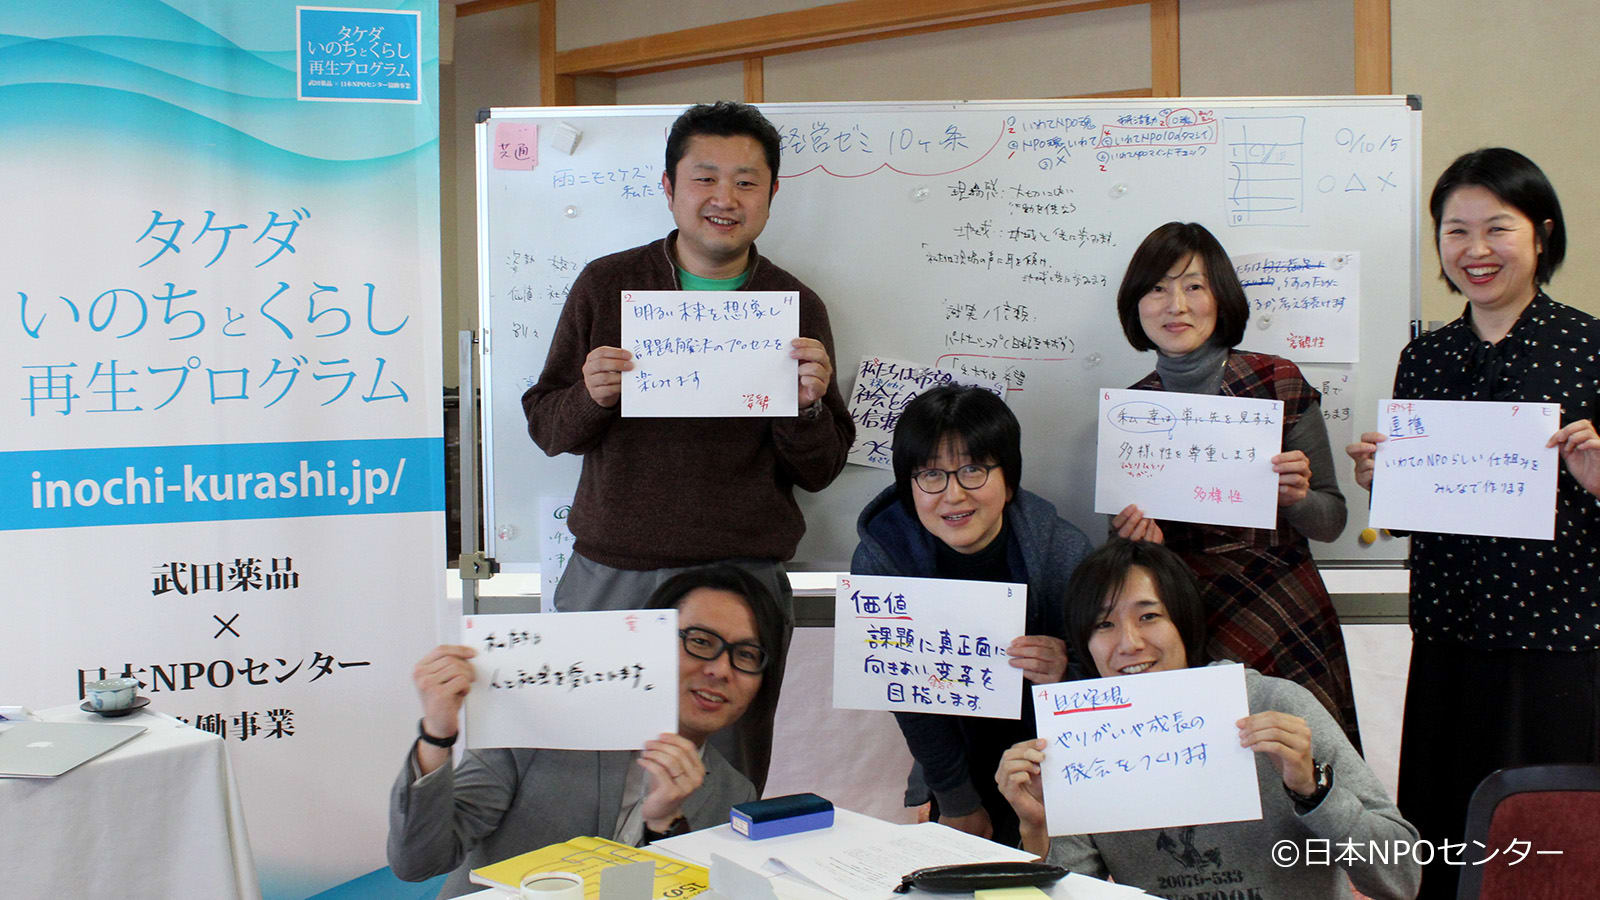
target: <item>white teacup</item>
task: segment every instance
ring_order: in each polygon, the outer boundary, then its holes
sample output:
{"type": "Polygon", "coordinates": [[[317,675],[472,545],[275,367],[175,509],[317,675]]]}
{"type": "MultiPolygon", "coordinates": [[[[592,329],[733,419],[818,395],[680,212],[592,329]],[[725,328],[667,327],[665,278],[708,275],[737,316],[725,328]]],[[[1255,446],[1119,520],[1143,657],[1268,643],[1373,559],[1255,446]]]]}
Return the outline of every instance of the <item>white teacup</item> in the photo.
{"type": "Polygon", "coordinates": [[[89,682],[85,686],[86,698],[91,708],[97,711],[116,711],[130,708],[136,700],[137,680],[131,677],[117,677],[89,682]]]}
{"type": "Polygon", "coordinates": [[[581,876],[565,872],[547,872],[543,873],[530,873],[521,880],[519,893],[521,900],[582,900],[584,893],[584,882],[581,876]]]}

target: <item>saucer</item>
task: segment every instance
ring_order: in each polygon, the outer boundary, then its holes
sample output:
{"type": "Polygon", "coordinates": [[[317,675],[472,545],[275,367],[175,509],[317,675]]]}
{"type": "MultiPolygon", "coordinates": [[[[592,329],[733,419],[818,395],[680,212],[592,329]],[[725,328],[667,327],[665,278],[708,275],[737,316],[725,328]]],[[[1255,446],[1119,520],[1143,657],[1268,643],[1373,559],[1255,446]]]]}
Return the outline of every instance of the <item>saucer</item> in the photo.
{"type": "Polygon", "coordinates": [[[110,710],[95,710],[87,699],[79,705],[83,711],[94,713],[106,718],[117,718],[129,715],[149,705],[150,699],[144,696],[137,696],[132,705],[126,708],[110,710]]]}

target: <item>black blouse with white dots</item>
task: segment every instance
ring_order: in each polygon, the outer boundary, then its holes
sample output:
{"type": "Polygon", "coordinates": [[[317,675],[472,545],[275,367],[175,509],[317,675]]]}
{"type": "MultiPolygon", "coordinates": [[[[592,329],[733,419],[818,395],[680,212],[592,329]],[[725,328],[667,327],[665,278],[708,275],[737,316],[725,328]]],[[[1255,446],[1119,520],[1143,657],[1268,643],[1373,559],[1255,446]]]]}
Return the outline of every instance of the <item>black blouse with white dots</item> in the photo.
{"type": "MultiPolygon", "coordinates": [[[[1411,626],[1417,637],[1454,642],[1481,649],[1593,650],[1600,647],[1600,500],[1584,490],[1559,461],[1555,539],[1551,541],[1418,532],[1411,537],[1411,626]]],[[[1540,292],[1503,339],[1494,345],[1479,339],[1470,324],[1470,305],[1459,319],[1408,344],[1401,355],[1393,389],[1395,399],[1420,399],[1555,402],[1561,405],[1561,426],[1585,418],[1596,420],[1600,385],[1600,319],[1554,301],[1540,292]]]]}

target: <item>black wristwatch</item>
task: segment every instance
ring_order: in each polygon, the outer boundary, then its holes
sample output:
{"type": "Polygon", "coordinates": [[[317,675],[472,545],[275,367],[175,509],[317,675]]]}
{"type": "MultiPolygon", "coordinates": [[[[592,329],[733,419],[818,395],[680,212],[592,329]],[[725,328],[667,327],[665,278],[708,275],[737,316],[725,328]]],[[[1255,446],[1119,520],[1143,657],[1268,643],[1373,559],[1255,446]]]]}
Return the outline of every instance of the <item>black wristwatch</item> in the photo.
{"type": "Polygon", "coordinates": [[[418,732],[419,740],[430,745],[443,749],[449,749],[456,743],[459,733],[451,735],[446,738],[441,738],[431,735],[425,730],[424,723],[424,719],[419,719],[418,728],[418,732]]]}
{"type": "Polygon", "coordinates": [[[651,829],[646,823],[643,827],[643,835],[639,846],[645,846],[655,841],[688,833],[691,829],[685,816],[680,814],[669,825],[668,829],[664,832],[657,832],[651,829]]]}
{"type": "Polygon", "coordinates": [[[1333,785],[1333,771],[1331,763],[1319,762],[1313,759],[1314,789],[1310,794],[1302,795],[1292,790],[1285,784],[1284,789],[1294,804],[1298,814],[1305,814],[1315,809],[1329,793],[1333,785]]]}

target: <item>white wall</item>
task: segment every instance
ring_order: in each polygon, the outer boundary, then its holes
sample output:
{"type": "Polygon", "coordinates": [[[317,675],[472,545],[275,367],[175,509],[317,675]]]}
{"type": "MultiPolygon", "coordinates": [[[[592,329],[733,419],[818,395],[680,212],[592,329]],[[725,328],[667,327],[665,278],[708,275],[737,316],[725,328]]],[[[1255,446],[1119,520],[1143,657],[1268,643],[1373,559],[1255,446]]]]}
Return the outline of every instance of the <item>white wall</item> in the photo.
{"type": "Polygon", "coordinates": [[[1195,96],[1354,94],[1354,25],[1353,4],[1344,0],[1180,0],[1181,81],[1184,94],[1195,96]]]}
{"type": "Polygon", "coordinates": [[[931,33],[771,57],[765,61],[766,99],[773,101],[924,100],[1055,97],[1149,87],[1149,15],[1144,7],[1124,7],[931,33]]]}
{"type": "MultiPolygon", "coordinates": [[[[1477,0],[1391,0],[1394,91],[1421,95],[1423,102],[1423,167],[1429,190],[1433,180],[1457,155],[1483,146],[1504,145],[1526,154],[1544,169],[1559,193],[1569,232],[1568,259],[1549,287],[1552,297],[1600,316],[1600,298],[1581,286],[1600,276],[1600,182],[1594,177],[1596,128],[1592,110],[1600,61],[1600,24],[1594,3],[1574,0],[1527,3],[1488,3],[1477,0]]],[[[1448,320],[1457,317],[1464,302],[1439,282],[1424,191],[1423,230],[1424,320],[1448,320]]]]}
{"type": "Polygon", "coordinates": [[[479,109],[495,106],[538,106],[540,101],[538,61],[538,7],[534,3],[455,19],[453,63],[440,67],[441,126],[440,130],[443,329],[444,363],[443,383],[449,387],[458,385],[457,332],[477,328],[477,264],[474,127],[479,109]]]}

